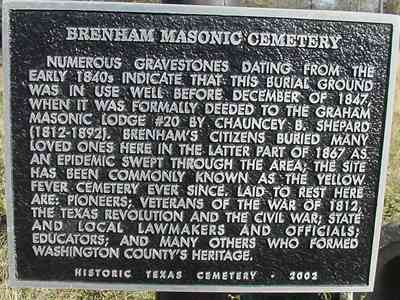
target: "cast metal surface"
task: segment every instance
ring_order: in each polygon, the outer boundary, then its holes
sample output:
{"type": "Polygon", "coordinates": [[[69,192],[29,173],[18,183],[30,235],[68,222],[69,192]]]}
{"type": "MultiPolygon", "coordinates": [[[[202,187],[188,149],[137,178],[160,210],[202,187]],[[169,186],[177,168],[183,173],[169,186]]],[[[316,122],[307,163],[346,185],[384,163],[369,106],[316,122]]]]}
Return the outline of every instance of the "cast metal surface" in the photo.
{"type": "MultiPolygon", "coordinates": [[[[8,220],[11,242],[11,283],[16,286],[115,288],[119,289],[146,288],[171,291],[281,291],[294,292],[368,290],[373,284],[380,226],[385,169],[390,122],[392,90],[388,87],[394,71],[389,67],[395,58],[391,51],[393,44],[397,45],[397,26],[394,19],[372,15],[367,18],[362,15],[306,12],[307,18],[303,18],[305,12],[217,8],[174,6],[136,6],[62,3],[18,2],[6,2],[6,41],[9,47],[5,49],[8,116],[10,124],[8,162],[9,206],[11,213],[8,220]],[[267,59],[273,61],[283,60],[291,63],[297,71],[308,61],[344,66],[373,65],[379,72],[380,76],[374,79],[377,87],[370,91],[371,105],[371,117],[369,121],[372,126],[367,145],[369,152],[368,170],[365,178],[366,186],[363,201],[363,220],[358,238],[360,247],[353,250],[308,249],[304,246],[297,249],[268,249],[264,238],[259,238],[249,261],[238,260],[233,262],[191,261],[177,257],[160,261],[145,260],[48,257],[37,257],[32,250],[32,213],[29,202],[34,195],[30,188],[30,120],[31,108],[27,100],[33,96],[29,94],[27,76],[28,70],[45,68],[45,55],[120,57],[124,63],[122,70],[129,71],[135,58],[141,56],[150,57],[228,60],[231,66],[227,76],[240,73],[241,60],[258,61],[267,59]],[[251,32],[304,32],[321,35],[341,35],[341,48],[337,50],[313,49],[301,49],[293,47],[252,47],[246,44],[238,46],[195,45],[183,44],[135,43],[134,47],[121,43],[108,43],[89,41],[79,43],[66,41],[65,28],[69,26],[123,28],[131,26],[141,28],[154,28],[156,32],[166,28],[189,31],[195,27],[210,31],[217,30],[241,31],[247,34],[251,32]],[[131,269],[135,275],[131,278],[78,278],[73,275],[76,268],[94,269],[98,268],[131,269]],[[255,280],[203,280],[196,277],[199,272],[217,272],[221,270],[232,272],[258,272],[255,280]],[[148,279],[145,274],[148,269],[182,271],[184,276],[178,279],[148,279]],[[296,271],[318,273],[313,282],[305,280],[291,280],[289,274],[296,271]]],[[[205,127],[201,129],[199,142],[206,146],[210,144],[206,137],[210,132],[215,116],[209,116],[205,127]]],[[[124,232],[137,234],[137,223],[123,223],[124,232]]],[[[78,220],[63,220],[72,234],[78,220]]],[[[226,234],[233,235],[241,229],[239,224],[231,226],[226,234]]],[[[120,136],[119,128],[108,127],[109,136],[120,136]]],[[[66,91],[73,79],[66,76],[69,80],[60,84],[61,90],[66,91]]],[[[226,196],[234,196],[235,185],[227,185],[226,196]]],[[[200,239],[197,249],[208,249],[206,240],[200,239]]],[[[183,186],[194,184],[192,175],[184,179],[183,186]]],[[[65,179],[65,168],[57,166],[60,178],[65,179]]],[[[60,204],[65,204],[68,192],[59,195],[60,204]]],[[[117,247],[117,236],[110,235],[110,244],[117,247]]],[[[322,146],[329,146],[328,137],[322,134],[322,146]]],[[[289,128],[294,126],[295,118],[288,118],[289,128]]],[[[99,120],[102,115],[93,109],[93,116],[99,120]]],[[[91,82],[86,88],[92,91],[96,84],[91,82]]],[[[257,172],[250,174],[252,182],[256,180],[257,172]]],[[[232,92],[232,87],[224,87],[227,93],[232,92]]],[[[260,117],[261,111],[259,107],[254,114],[260,117]]],[[[108,181],[103,172],[100,181],[108,181]]],[[[283,225],[276,231],[281,233],[284,229],[283,225]]],[[[312,115],[307,124],[315,121],[312,115]]],[[[157,244],[153,241],[150,246],[157,248],[157,244]]],[[[92,100],[93,95],[89,93],[87,97],[92,100]]],[[[323,206],[323,212],[327,212],[327,206],[323,206]]],[[[216,225],[222,225],[225,221],[219,221],[216,225]]],[[[142,191],[138,196],[146,196],[142,191]]],[[[295,147],[288,144],[288,149],[295,147]]],[[[167,165],[166,170],[172,169],[167,165]]]]}

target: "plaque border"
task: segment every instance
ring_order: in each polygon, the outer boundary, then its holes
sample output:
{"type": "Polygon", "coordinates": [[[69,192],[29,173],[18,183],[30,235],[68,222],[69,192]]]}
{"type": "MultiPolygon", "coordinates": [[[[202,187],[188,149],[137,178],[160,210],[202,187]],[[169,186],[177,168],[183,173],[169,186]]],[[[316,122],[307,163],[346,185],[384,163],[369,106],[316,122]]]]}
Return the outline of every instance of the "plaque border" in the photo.
{"type": "Polygon", "coordinates": [[[152,290],[170,292],[230,292],[239,293],[243,292],[262,293],[304,293],[327,292],[371,292],[374,288],[384,207],[384,198],[389,152],[393,111],[395,96],[397,55],[399,42],[400,26],[400,17],[394,15],[370,13],[359,13],[339,11],[304,10],[262,8],[229,7],[219,6],[155,4],[137,4],[129,3],[76,1],[50,0],[4,0],[3,5],[3,44],[4,100],[5,156],[7,227],[9,277],[8,282],[10,287],[19,288],[77,288],[97,290],[123,290],[127,291],[142,290],[152,290]],[[12,155],[10,95],[11,80],[10,75],[10,50],[9,46],[10,36],[10,10],[63,10],[109,12],[124,12],[158,14],[205,15],[224,16],[269,17],[294,19],[383,24],[392,25],[392,34],[390,54],[389,77],[386,93],[387,109],[386,107],[384,138],[380,168],[380,179],[375,216],[374,233],[368,285],[262,285],[258,284],[253,286],[248,285],[184,284],[159,284],[151,283],[136,284],[101,282],[92,283],[81,281],[54,281],[32,280],[19,280],[16,276],[16,263],[14,219],[12,164],[12,155]]]}

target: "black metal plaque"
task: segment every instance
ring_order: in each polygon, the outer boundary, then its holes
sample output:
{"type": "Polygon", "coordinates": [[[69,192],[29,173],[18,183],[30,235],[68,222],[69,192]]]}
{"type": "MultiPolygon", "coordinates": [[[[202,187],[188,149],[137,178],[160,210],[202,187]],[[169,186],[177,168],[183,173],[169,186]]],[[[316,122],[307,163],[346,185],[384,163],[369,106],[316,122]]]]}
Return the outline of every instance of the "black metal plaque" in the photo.
{"type": "Polygon", "coordinates": [[[8,182],[11,269],[10,278],[13,286],[114,288],[123,289],[146,288],[175,291],[330,291],[369,290],[373,285],[381,219],[392,93],[393,69],[393,47],[397,47],[397,18],[386,16],[257,9],[84,3],[17,2],[6,2],[5,42],[7,123],[9,127],[8,182]]]}

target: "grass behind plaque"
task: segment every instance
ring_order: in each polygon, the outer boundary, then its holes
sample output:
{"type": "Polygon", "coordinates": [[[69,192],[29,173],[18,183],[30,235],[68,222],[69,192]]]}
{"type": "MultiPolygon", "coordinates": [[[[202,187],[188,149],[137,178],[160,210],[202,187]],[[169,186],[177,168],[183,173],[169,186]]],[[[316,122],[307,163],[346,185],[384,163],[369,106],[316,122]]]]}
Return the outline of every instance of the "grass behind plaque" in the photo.
{"type": "Polygon", "coordinates": [[[392,222],[400,223],[400,67],[399,67],[397,76],[395,104],[393,120],[392,127],[390,151],[389,162],[389,166],[388,170],[385,197],[385,204],[384,219],[385,223],[394,223],[392,222]]]}

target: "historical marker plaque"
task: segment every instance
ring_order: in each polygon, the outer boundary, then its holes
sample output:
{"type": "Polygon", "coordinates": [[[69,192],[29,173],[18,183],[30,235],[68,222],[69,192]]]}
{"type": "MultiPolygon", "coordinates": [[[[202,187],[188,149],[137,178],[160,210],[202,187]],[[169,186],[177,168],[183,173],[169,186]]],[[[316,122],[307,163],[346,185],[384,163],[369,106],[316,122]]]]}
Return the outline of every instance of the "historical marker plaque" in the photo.
{"type": "Polygon", "coordinates": [[[83,3],[15,2],[5,2],[6,123],[8,127],[8,212],[11,264],[10,281],[14,286],[77,287],[129,289],[142,288],[177,291],[342,291],[370,289],[373,285],[383,202],[385,167],[387,159],[394,72],[394,54],[398,46],[396,17],[379,15],[231,8],[83,3]]]}

